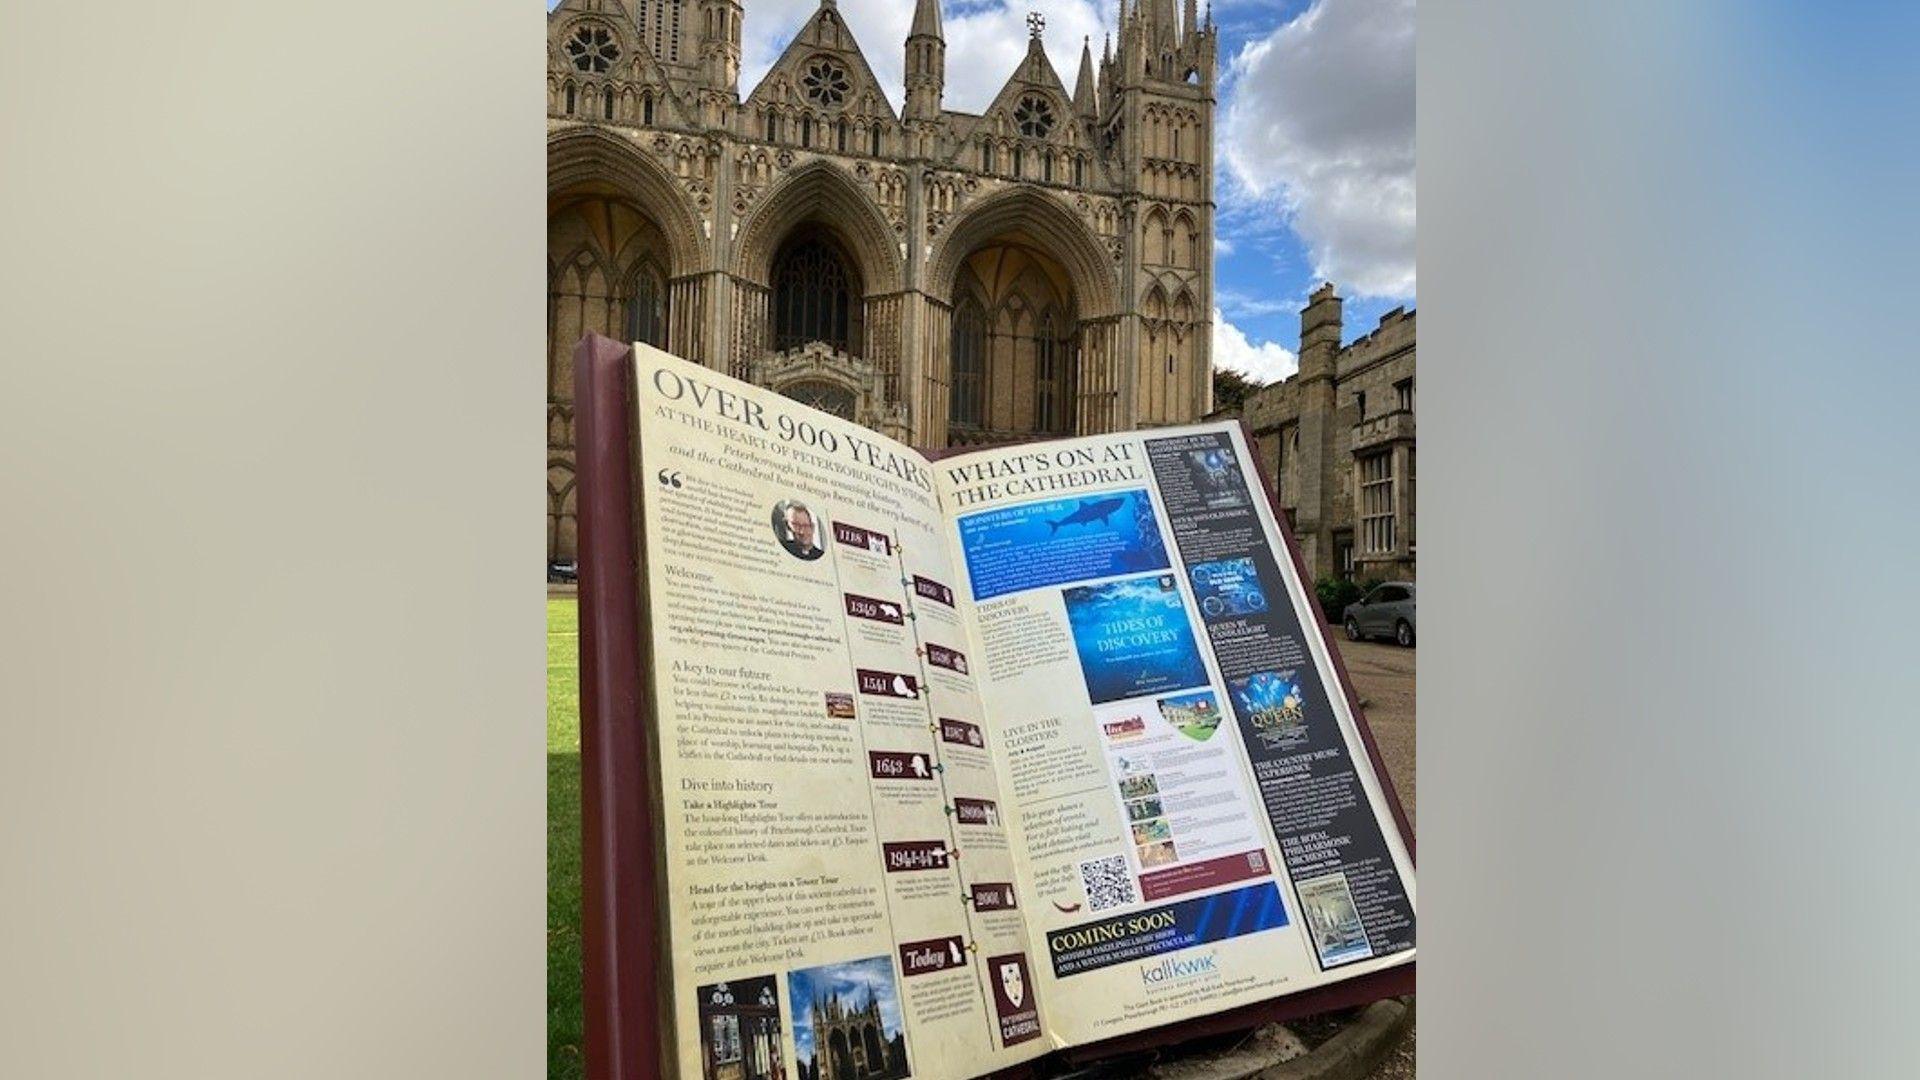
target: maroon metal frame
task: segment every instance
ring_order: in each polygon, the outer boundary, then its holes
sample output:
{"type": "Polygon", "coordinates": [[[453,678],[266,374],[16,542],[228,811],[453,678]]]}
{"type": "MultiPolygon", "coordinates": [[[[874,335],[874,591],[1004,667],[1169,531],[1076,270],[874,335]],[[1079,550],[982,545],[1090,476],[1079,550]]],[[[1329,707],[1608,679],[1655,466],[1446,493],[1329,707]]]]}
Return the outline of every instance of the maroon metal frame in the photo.
{"type": "Polygon", "coordinates": [[[661,967],[660,912],[652,856],[659,838],[648,789],[654,771],[644,731],[649,672],[642,660],[638,548],[635,530],[629,401],[633,368],[631,347],[591,334],[575,350],[575,428],[578,483],[582,794],[583,956],[586,1075],[597,1080],[657,1080],[662,1074],[662,1044],[654,973],[661,967]]]}
{"type": "MultiPolygon", "coordinates": [[[[584,1011],[586,1075],[593,1080],[660,1080],[664,1063],[661,981],[670,964],[662,946],[662,913],[655,866],[660,840],[650,786],[656,771],[646,733],[650,654],[643,633],[632,431],[632,348],[599,335],[588,335],[575,348],[575,430],[578,486],[581,700],[584,1011]]],[[[1416,964],[1408,964],[1232,1010],[1063,1051],[1068,1061],[1083,1062],[1414,993],[1416,964]]],[[[1357,699],[1337,645],[1317,618],[1312,632],[1323,635],[1344,695],[1411,859],[1414,834],[1357,699]]],[[[1297,574],[1307,582],[1305,564],[1256,455],[1257,470],[1297,574]]],[[[996,1076],[1031,1075],[1030,1067],[1017,1067],[996,1076]]],[[[1250,451],[1255,445],[1251,431],[1242,426],[1250,451]]]]}

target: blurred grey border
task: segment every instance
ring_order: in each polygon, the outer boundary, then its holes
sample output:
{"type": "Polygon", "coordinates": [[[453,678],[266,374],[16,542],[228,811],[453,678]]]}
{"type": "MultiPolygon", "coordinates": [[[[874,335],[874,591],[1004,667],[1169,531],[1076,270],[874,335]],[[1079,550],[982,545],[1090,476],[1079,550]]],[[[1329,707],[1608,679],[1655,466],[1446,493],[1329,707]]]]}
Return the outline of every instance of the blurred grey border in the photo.
{"type": "Polygon", "coordinates": [[[1920,1076],[1920,1028],[1908,1016],[1915,997],[1916,626],[1916,365],[1913,333],[1915,11],[1887,5],[1425,3],[1419,9],[1419,254],[1422,348],[1422,625],[1419,695],[1421,959],[1419,1071],[1424,1078],[1920,1076]]]}
{"type": "Polygon", "coordinates": [[[532,1077],[544,1068],[543,244],[542,9],[527,3],[130,4],[7,3],[0,22],[0,362],[0,672],[0,1075],[12,1077],[532,1077]]]}
{"type": "MultiPolygon", "coordinates": [[[[0,74],[1,595],[0,1074],[26,1076],[531,1077],[544,1041],[541,534],[541,180],[538,8],[415,4],[6,6],[0,74]]],[[[1883,5],[1429,3],[1420,10],[1423,541],[1420,1073],[1427,1078],[1911,1076],[1920,1057],[1920,1027],[1909,1022],[1915,949],[1914,409],[1912,12],[1883,5]]]]}

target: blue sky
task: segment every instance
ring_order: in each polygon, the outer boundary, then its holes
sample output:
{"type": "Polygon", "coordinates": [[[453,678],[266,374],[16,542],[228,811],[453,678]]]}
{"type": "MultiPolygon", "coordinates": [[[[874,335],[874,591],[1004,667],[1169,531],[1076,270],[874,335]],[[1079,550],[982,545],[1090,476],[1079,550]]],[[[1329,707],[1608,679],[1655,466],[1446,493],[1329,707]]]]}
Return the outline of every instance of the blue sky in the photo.
{"type": "Polygon", "coordinates": [[[815,1034],[809,1017],[813,998],[837,994],[848,1010],[864,1007],[870,994],[877,1002],[885,1035],[889,1038],[903,1030],[895,986],[893,962],[887,955],[839,964],[792,971],[788,975],[788,1000],[797,1055],[805,1060],[815,1052],[815,1034]]]}
{"type": "MultiPolygon", "coordinates": [[[[1358,338],[1394,306],[1414,307],[1414,4],[1408,0],[1215,0],[1212,13],[1221,33],[1216,144],[1217,231],[1215,361],[1267,380],[1292,373],[1298,342],[1298,310],[1317,283],[1332,279],[1346,300],[1346,339],[1358,338]]],[[[1090,37],[1096,55],[1117,17],[1118,0],[943,0],[943,18],[948,47],[947,107],[974,112],[985,107],[1025,52],[1027,13],[1045,14],[1048,55],[1071,90],[1083,39],[1090,37]]],[[[914,5],[908,0],[839,0],[838,6],[896,107],[900,105],[903,45],[914,5]]],[[[746,0],[742,94],[757,82],[819,0],[746,0]]]]}

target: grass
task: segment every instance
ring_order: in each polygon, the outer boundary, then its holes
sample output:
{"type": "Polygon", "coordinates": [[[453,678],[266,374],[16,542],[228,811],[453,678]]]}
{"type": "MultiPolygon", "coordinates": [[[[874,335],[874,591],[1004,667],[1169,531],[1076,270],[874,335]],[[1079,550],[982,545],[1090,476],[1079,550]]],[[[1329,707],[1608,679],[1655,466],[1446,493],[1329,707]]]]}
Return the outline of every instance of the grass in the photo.
{"type": "Polygon", "coordinates": [[[551,1080],[577,1080],[584,1075],[582,1000],[579,690],[577,600],[549,599],[547,607],[547,875],[548,1075],[551,1080]]]}

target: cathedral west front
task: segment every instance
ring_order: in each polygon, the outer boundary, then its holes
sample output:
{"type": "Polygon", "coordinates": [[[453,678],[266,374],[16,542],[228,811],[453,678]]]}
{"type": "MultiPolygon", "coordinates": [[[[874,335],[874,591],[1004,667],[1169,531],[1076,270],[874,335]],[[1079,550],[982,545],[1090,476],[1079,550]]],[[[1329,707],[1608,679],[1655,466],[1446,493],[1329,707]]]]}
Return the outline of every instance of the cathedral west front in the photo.
{"type": "Polygon", "coordinates": [[[548,16],[548,556],[575,556],[572,347],[588,331],[645,343],[771,388],[918,446],[974,445],[1192,421],[1210,409],[1216,31],[1191,0],[1121,0],[1118,39],[1084,46],[1071,90],[1048,59],[1036,15],[1026,54],[982,114],[958,112],[942,104],[948,59],[938,0],[918,0],[905,48],[904,108],[895,111],[832,0],[822,0],[763,79],[742,98],[739,83],[744,8],[740,0],[564,0],[548,16]]]}

